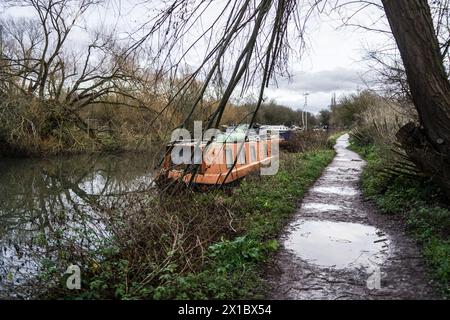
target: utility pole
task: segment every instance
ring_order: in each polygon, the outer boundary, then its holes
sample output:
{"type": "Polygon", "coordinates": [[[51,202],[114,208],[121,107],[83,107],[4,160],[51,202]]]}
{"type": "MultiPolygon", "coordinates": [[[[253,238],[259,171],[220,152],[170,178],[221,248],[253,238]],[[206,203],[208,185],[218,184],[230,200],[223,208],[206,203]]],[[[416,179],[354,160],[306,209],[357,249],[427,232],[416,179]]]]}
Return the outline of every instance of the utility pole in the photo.
{"type": "Polygon", "coordinates": [[[307,103],[309,94],[307,91],[304,95],[305,99],[305,102],[303,110],[305,121],[304,120],[304,125],[306,132],[308,129],[308,115],[306,109],[307,111],[307,103]]]}
{"type": "Polygon", "coordinates": [[[301,110],[301,121],[302,131],[304,128],[304,112],[302,108],[301,110]]]}
{"type": "Polygon", "coordinates": [[[4,25],[0,24],[0,57],[3,56],[3,26],[4,25]]]}

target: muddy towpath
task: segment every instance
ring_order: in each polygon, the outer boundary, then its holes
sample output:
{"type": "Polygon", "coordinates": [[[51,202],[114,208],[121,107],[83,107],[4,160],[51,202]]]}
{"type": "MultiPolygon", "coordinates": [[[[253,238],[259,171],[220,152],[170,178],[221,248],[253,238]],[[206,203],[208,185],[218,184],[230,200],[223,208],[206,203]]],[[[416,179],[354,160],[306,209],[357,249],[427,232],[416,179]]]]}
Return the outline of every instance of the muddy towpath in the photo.
{"type": "Polygon", "coordinates": [[[267,280],[269,288],[266,298],[273,299],[438,299],[433,282],[428,276],[427,270],[419,248],[407,235],[401,222],[391,216],[380,214],[370,202],[364,201],[359,186],[360,174],[365,163],[358,154],[347,149],[349,136],[344,134],[337,141],[335,148],[337,155],[318,180],[303,199],[294,217],[279,240],[281,247],[267,270],[267,280]]]}

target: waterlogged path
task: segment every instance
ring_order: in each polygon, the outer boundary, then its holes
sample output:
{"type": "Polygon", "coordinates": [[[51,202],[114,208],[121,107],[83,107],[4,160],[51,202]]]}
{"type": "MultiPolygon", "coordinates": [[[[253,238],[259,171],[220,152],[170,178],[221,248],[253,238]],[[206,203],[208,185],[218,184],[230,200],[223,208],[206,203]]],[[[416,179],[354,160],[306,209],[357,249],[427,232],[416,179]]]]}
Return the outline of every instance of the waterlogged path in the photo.
{"type": "Polygon", "coordinates": [[[406,235],[401,223],[396,218],[378,213],[371,203],[364,201],[358,186],[361,171],[365,163],[358,154],[348,150],[348,134],[339,138],[335,147],[337,154],[335,158],[305,197],[293,220],[288,226],[280,241],[282,245],[267,273],[269,287],[268,298],[273,299],[429,299],[436,298],[434,284],[428,277],[423,258],[417,245],[406,235]]]}

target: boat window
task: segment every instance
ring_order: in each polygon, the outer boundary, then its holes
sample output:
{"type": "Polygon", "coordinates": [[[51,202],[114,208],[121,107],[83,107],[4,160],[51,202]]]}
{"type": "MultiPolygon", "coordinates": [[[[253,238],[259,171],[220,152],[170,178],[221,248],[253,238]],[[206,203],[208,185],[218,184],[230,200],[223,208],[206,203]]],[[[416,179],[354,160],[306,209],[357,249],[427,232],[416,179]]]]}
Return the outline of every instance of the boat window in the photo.
{"type": "Polygon", "coordinates": [[[241,145],[239,146],[238,144],[238,150],[240,149],[238,160],[238,163],[241,164],[245,164],[246,162],[245,145],[241,145]]]}
{"type": "Polygon", "coordinates": [[[250,160],[251,162],[255,162],[257,158],[256,155],[256,147],[255,145],[251,145],[250,148],[250,160]]]}
{"type": "Polygon", "coordinates": [[[228,147],[225,149],[226,161],[227,168],[231,168],[233,165],[234,161],[233,156],[233,152],[231,147],[228,147]]]}

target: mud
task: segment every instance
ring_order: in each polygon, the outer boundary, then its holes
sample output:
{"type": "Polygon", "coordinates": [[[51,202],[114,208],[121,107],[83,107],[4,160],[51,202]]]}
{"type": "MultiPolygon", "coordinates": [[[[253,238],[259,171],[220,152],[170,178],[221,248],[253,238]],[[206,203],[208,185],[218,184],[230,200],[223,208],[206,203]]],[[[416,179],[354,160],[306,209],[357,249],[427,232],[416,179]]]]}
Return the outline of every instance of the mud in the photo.
{"type": "Polygon", "coordinates": [[[338,139],[335,149],[337,154],[333,161],[303,199],[293,219],[279,240],[282,246],[265,273],[269,289],[267,298],[274,299],[438,299],[436,288],[428,273],[419,247],[406,233],[403,224],[397,218],[381,214],[370,202],[364,201],[359,186],[359,178],[365,163],[357,154],[347,149],[348,145],[348,134],[338,139]]]}

